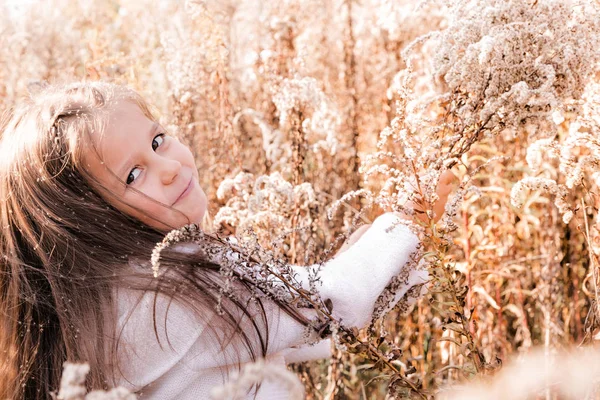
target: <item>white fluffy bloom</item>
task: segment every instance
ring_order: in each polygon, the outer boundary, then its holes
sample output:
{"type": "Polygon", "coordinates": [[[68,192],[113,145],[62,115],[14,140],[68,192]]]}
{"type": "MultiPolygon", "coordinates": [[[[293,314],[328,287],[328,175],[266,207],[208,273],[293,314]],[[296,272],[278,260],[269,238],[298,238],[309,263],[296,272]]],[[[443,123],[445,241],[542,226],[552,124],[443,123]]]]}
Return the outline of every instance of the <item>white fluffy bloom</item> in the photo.
{"type": "Polygon", "coordinates": [[[536,349],[526,355],[512,358],[492,379],[473,380],[462,386],[457,386],[440,391],[438,398],[442,400],[484,400],[525,399],[539,397],[540,393],[551,393],[551,397],[570,399],[583,399],[593,397],[592,393],[598,393],[598,375],[600,371],[600,352],[592,346],[558,352],[554,351],[549,352],[542,348],[536,349]]]}
{"type": "Polygon", "coordinates": [[[565,213],[564,213],[562,218],[564,223],[567,224],[570,222],[574,215],[573,211],[570,210],[565,213]]]}
{"type": "MultiPolygon", "coordinates": [[[[575,120],[570,121],[566,133],[558,136],[557,140],[548,138],[539,140],[530,145],[527,150],[527,163],[534,173],[539,171],[545,158],[558,158],[558,169],[565,179],[565,186],[568,190],[582,185],[587,177],[598,186],[598,171],[600,167],[600,141],[598,137],[600,129],[595,111],[597,111],[595,102],[599,99],[597,95],[599,87],[597,84],[590,84],[584,94],[582,112],[575,120]]],[[[554,116],[556,124],[564,122],[564,116],[555,112],[554,116]]],[[[563,218],[568,219],[572,218],[572,213],[566,213],[563,218]]]]}
{"type": "Polygon", "coordinates": [[[485,103],[479,119],[484,121],[493,116],[502,121],[504,126],[519,126],[531,119],[552,120],[552,114],[568,100],[580,98],[589,79],[595,73],[600,56],[597,50],[600,46],[600,6],[592,0],[579,1],[569,0],[540,0],[532,3],[519,0],[451,0],[439,4],[447,7],[447,27],[436,33],[418,39],[404,50],[403,54],[409,64],[420,57],[416,47],[424,42],[432,42],[430,67],[422,73],[431,71],[441,90],[463,94],[465,105],[473,104],[473,110],[485,103]]]}
{"type": "Polygon", "coordinates": [[[390,41],[401,41],[413,38],[429,31],[434,26],[440,23],[444,18],[443,8],[437,6],[431,2],[427,1],[399,0],[377,0],[368,6],[375,7],[376,21],[376,26],[387,34],[390,41]]]}
{"type": "Polygon", "coordinates": [[[556,149],[552,146],[555,144],[554,139],[548,138],[538,140],[532,144],[527,148],[527,152],[526,159],[528,166],[535,172],[539,170],[542,164],[544,157],[544,155],[548,155],[550,157],[557,157],[558,155],[556,149]]]}
{"type": "MultiPolygon", "coordinates": [[[[248,230],[252,230],[258,235],[261,245],[266,246],[272,244],[273,238],[287,235],[295,228],[309,227],[313,220],[312,210],[319,205],[319,200],[311,184],[306,182],[296,186],[285,180],[279,172],[255,177],[251,174],[241,172],[235,177],[225,179],[219,187],[218,194],[220,200],[225,202],[224,206],[220,208],[215,217],[213,223],[218,228],[228,225],[235,229],[236,235],[245,238],[245,234],[248,230]],[[296,221],[292,220],[294,215],[302,217],[296,221]]],[[[310,231],[301,231],[300,236],[303,241],[307,241],[310,237],[310,231]]]]}
{"type": "Polygon", "coordinates": [[[519,208],[523,206],[525,198],[525,189],[536,190],[541,190],[553,193],[557,191],[557,182],[551,179],[534,177],[526,177],[515,184],[511,190],[511,202],[514,206],[519,208]]]}
{"type": "Polygon", "coordinates": [[[252,174],[243,172],[239,172],[234,178],[227,178],[222,181],[217,190],[217,198],[221,200],[234,195],[239,196],[246,197],[251,191],[252,186],[254,182],[254,178],[252,174]]]}
{"type": "Polygon", "coordinates": [[[565,121],[565,118],[563,114],[560,110],[555,110],[551,115],[553,122],[557,125],[559,125],[565,121]]]}
{"type": "Polygon", "coordinates": [[[276,365],[271,364],[262,360],[256,362],[246,364],[238,374],[226,384],[215,388],[211,390],[211,398],[214,400],[225,400],[245,398],[249,389],[254,385],[264,382],[274,383],[285,389],[290,400],[300,400],[304,398],[304,387],[296,375],[289,371],[276,365]]]}
{"type": "Polygon", "coordinates": [[[325,148],[334,154],[338,143],[336,134],[342,119],[319,86],[319,82],[315,78],[304,77],[302,78],[282,79],[272,99],[279,113],[279,118],[281,129],[285,127],[292,111],[302,112],[304,119],[303,130],[308,134],[307,141],[317,148],[325,148]]]}
{"type": "Polygon", "coordinates": [[[63,373],[61,379],[60,389],[56,400],[134,400],[138,397],[122,387],[118,387],[107,391],[98,390],[88,393],[85,385],[85,381],[90,369],[89,364],[82,364],[66,362],[63,367],[63,373]]]}
{"type": "Polygon", "coordinates": [[[519,208],[523,206],[526,198],[525,190],[538,190],[555,196],[554,202],[557,207],[559,212],[563,215],[563,222],[568,223],[573,216],[573,211],[569,206],[565,199],[568,193],[565,186],[557,183],[555,180],[546,178],[536,177],[526,177],[516,183],[511,190],[511,202],[514,206],[519,208]]]}
{"type": "Polygon", "coordinates": [[[478,58],[479,64],[485,64],[490,61],[491,55],[495,44],[495,40],[493,37],[485,35],[479,42],[479,54],[478,58]]]}
{"type": "Polygon", "coordinates": [[[85,385],[85,380],[90,368],[88,364],[83,364],[65,363],[61,380],[61,384],[58,398],[62,400],[83,400],[87,392],[85,385]]]}

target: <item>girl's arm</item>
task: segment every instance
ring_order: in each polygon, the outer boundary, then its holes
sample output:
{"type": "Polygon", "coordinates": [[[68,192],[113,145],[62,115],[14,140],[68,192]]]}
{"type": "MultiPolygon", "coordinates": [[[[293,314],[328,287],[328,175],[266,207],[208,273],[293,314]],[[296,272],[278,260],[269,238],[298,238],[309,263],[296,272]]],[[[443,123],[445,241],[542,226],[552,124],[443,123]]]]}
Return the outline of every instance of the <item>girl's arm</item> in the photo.
{"type": "MultiPolygon", "coordinates": [[[[317,288],[323,301],[330,300],[333,305],[332,315],[345,326],[362,328],[368,324],[372,315],[375,302],[393,277],[400,276],[406,284],[399,291],[402,296],[412,286],[426,283],[428,277],[421,271],[413,271],[414,265],[407,263],[418,249],[419,239],[411,230],[403,219],[392,213],[386,213],[376,219],[370,227],[364,231],[355,243],[345,250],[339,253],[331,260],[321,267],[319,275],[321,284],[317,288]]],[[[310,267],[291,266],[302,285],[308,289],[309,271],[319,267],[315,265],[310,267]]]]}
{"type": "MultiPolygon", "coordinates": [[[[434,222],[438,221],[444,213],[444,209],[449,195],[456,180],[456,176],[449,170],[443,172],[439,179],[437,190],[438,198],[432,209],[434,222]]],[[[287,362],[295,362],[326,357],[329,353],[329,340],[320,342],[317,346],[304,346],[293,351],[286,356],[287,362]]],[[[387,311],[399,302],[409,289],[428,280],[428,274],[426,270],[410,270],[408,278],[403,286],[393,292],[394,296],[384,309],[387,311]]],[[[368,224],[360,227],[356,230],[338,251],[338,255],[349,249],[372,227],[368,224]]],[[[404,206],[415,209],[417,213],[415,218],[424,223],[428,223],[428,216],[424,212],[420,212],[423,208],[413,203],[409,203],[404,206]]],[[[416,301],[415,297],[409,296],[406,300],[408,306],[416,301]]],[[[304,276],[304,281],[307,281],[306,270],[297,270],[299,274],[304,276]]],[[[398,217],[407,220],[411,220],[411,217],[403,214],[397,214],[398,217]]]]}
{"type": "MultiPolygon", "coordinates": [[[[333,301],[333,315],[341,320],[344,326],[364,327],[370,319],[375,301],[393,277],[399,277],[406,283],[396,290],[392,306],[413,286],[426,283],[428,276],[426,271],[402,269],[409,260],[412,253],[416,251],[419,241],[409,228],[412,219],[409,215],[388,213],[377,218],[373,224],[360,227],[340,250],[336,256],[321,273],[323,285],[320,291],[322,297],[333,301]]],[[[444,208],[456,177],[449,169],[441,174],[436,191],[439,199],[433,205],[431,218],[436,223],[444,213],[444,208]]],[[[423,205],[411,203],[404,205],[416,211],[415,219],[424,223],[429,223],[429,216],[425,213],[423,205]]],[[[304,283],[308,281],[308,270],[295,268],[304,283]]]]}

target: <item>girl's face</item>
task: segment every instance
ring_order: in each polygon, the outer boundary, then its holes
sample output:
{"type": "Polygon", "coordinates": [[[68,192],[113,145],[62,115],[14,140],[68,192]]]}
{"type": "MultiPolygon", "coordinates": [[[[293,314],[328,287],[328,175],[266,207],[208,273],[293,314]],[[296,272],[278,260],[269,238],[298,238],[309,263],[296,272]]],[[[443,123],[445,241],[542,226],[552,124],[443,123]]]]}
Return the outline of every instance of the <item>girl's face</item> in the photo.
{"type": "Polygon", "coordinates": [[[191,151],[174,137],[168,135],[158,123],[149,119],[135,103],[128,101],[120,101],[114,106],[103,135],[92,135],[93,146],[84,146],[83,157],[84,168],[111,194],[104,196],[108,202],[120,210],[140,220],[148,225],[164,231],[191,223],[201,223],[207,208],[207,198],[199,184],[197,168],[191,151]]]}

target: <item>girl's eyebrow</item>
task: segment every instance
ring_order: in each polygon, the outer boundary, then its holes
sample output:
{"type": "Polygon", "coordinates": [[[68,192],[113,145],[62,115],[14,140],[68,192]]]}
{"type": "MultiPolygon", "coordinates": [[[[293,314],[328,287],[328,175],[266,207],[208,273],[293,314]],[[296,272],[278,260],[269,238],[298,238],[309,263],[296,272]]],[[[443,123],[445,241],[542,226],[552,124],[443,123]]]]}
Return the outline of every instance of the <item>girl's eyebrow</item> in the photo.
{"type": "MultiPolygon", "coordinates": [[[[135,154],[131,154],[122,165],[118,170],[118,176],[121,177],[126,173],[132,161],[135,157],[135,154]]],[[[152,126],[147,135],[147,137],[152,137],[153,135],[157,130],[159,126],[160,126],[158,122],[155,121],[152,126]]]]}

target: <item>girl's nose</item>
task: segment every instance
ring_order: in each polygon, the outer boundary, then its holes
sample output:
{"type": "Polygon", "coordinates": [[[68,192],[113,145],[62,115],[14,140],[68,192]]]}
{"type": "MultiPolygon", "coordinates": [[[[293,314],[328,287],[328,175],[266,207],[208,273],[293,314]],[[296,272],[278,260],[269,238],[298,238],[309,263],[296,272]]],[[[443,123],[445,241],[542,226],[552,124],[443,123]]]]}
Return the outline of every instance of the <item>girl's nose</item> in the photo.
{"type": "Polygon", "coordinates": [[[161,179],[163,184],[167,185],[172,183],[175,179],[179,173],[181,169],[181,164],[179,161],[171,159],[163,158],[162,162],[161,175],[161,179]]]}

